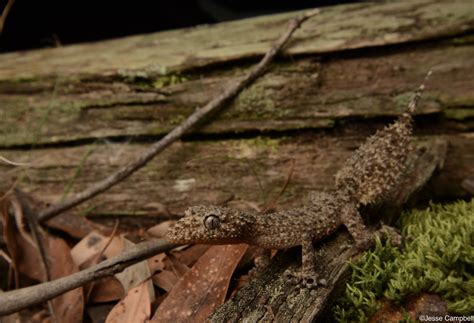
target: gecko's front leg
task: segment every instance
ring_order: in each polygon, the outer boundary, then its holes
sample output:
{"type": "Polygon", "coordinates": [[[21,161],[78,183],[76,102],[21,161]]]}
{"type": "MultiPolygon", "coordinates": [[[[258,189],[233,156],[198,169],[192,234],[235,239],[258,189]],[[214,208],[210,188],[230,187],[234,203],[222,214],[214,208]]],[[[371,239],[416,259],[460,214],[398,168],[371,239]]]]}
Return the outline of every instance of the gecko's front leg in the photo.
{"type": "Polygon", "coordinates": [[[316,254],[313,245],[312,237],[308,234],[304,234],[302,238],[302,267],[298,270],[287,269],[284,274],[285,278],[289,281],[294,284],[301,284],[308,288],[313,288],[317,287],[318,283],[318,275],[315,270],[316,258],[316,254]]]}
{"type": "Polygon", "coordinates": [[[249,276],[255,276],[263,272],[267,269],[271,262],[271,250],[269,249],[262,248],[258,248],[254,261],[255,267],[250,270],[249,272],[249,276]]]}

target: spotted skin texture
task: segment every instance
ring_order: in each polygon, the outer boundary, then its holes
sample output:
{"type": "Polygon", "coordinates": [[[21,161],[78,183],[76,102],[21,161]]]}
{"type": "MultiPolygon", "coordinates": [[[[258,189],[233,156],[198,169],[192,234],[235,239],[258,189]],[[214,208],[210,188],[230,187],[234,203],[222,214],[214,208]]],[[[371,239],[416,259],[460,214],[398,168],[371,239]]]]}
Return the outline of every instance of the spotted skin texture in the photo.
{"type": "Polygon", "coordinates": [[[331,234],[342,224],[338,215],[338,201],[331,195],[323,193],[319,199],[322,203],[284,211],[266,214],[253,214],[225,207],[211,206],[194,206],[187,209],[183,218],[179,220],[167,234],[167,239],[175,243],[187,244],[192,243],[223,244],[230,243],[245,243],[269,249],[283,249],[301,245],[301,236],[305,236],[314,241],[318,240],[331,234]],[[218,223],[215,228],[207,225],[210,218],[216,218],[218,223]]]}
{"type": "Polygon", "coordinates": [[[185,214],[167,234],[167,239],[174,243],[195,243],[214,244],[245,243],[268,249],[283,249],[302,245],[302,270],[295,272],[288,271],[284,274],[293,282],[300,282],[310,288],[317,286],[318,282],[315,269],[316,259],[313,243],[328,237],[342,225],[346,227],[359,250],[365,250],[373,240],[373,236],[366,228],[358,210],[359,206],[380,201],[395,186],[404,172],[412,130],[412,115],[425,85],[421,85],[409,105],[408,110],[394,122],[367,139],[365,143],[358,148],[336,175],[336,192],[331,194],[327,193],[315,193],[310,198],[310,203],[303,207],[267,214],[253,214],[225,207],[211,206],[196,206],[188,208],[185,214]]]}
{"type": "Polygon", "coordinates": [[[343,191],[357,203],[364,205],[376,202],[382,199],[396,184],[404,170],[408,152],[412,129],[412,118],[408,113],[404,113],[396,122],[379,131],[374,135],[368,138],[366,142],[353,154],[339,171],[336,176],[336,187],[338,191],[343,191]]]}

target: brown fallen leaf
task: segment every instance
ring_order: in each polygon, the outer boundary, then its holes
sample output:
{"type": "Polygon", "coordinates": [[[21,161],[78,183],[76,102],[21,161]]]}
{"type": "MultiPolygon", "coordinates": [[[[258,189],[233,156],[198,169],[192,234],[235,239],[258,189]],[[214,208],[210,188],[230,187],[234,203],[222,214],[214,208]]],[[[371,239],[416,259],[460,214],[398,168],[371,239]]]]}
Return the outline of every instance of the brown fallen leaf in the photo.
{"type": "Polygon", "coordinates": [[[172,253],[168,253],[166,254],[167,258],[165,260],[165,264],[166,268],[170,268],[176,275],[179,279],[183,276],[188,272],[190,268],[183,263],[172,253]]]}
{"type": "Polygon", "coordinates": [[[148,229],[147,232],[152,236],[156,238],[164,238],[168,229],[176,223],[176,221],[174,220],[168,220],[170,221],[165,221],[148,229]]]}
{"type": "Polygon", "coordinates": [[[151,302],[147,280],[136,287],[129,290],[123,299],[117,304],[114,307],[107,317],[106,323],[136,323],[145,322],[149,319],[151,312],[151,302]]]}
{"type": "Polygon", "coordinates": [[[166,258],[166,254],[164,253],[160,253],[148,259],[147,260],[150,271],[153,274],[157,272],[162,271],[165,269],[164,259],[166,258]]]}
{"type": "MultiPolygon", "coordinates": [[[[52,279],[56,279],[67,276],[78,271],[78,267],[74,263],[71,256],[69,247],[64,240],[49,236],[47,240],[47,251],[50,273],[52,279]]],[[[82,322],[84,307],[83,288],[77,288],[66,293],[52,300],[54,310],[56,317],[61,319],[64,322],[82,322]]]]}
{"type": "MultiPolygon", "coordinates": [[[[8,212],[3,212],[2,216],[5,223],[7,248],[14,263],[17,270],[34,279],[40,281],[45,281],[46,277],[44,270],[44,266],[41,266],[42,261],[38,249],[30,233],[24,230],[20,234],[20,229],[14,225],[14,221],[10,221],[11,218],[8,212]]],[[[67,276],[78,271],[78,269],[73,260],[70,252],[70,248],[64,240],[53,236],[39,229],[39,238],[42,242],[46,256],[47,266],[50,278],[55,279],[67,276]]],[[[54,309],[54,315],[68,322],[81,322],[83,313],[84,303],[82,287],[70,291],[52,300],[52,304],[54,309]]],[[[13,212],[23,214],[23,210],[19,210],[23,205],[14,202],[9,198],[2,201],[3,206],[2,210],[8,210],[10,205],[13,212]]],[[[18,219],[19,214],[15,214],[16,223],[24,221],[18,219]]]]}
{"type": "Polygon", "coordinates": [[[408,314],[411,321],[419,321],[421,315],[443,317],[448,314],[446,302],[437,294],[429,293],[421,293],[407,297],[404,301],[405,306],[386,299],[381,300],[378,310],[368,320],[369,323],[392,323],[400,322],[406,320],[406,315],[408,314]]]}
{"type": "MultiPolygon", "coordinates": [[[[77,267],[74,263],[70,254],[70,249],[64,240],[49,235],[43,234],[43,242],[47,256],[50,275],[51,279],[56,279],[67,276],[78,271],[77,267]]],[[[52,300],[55,315],[65,320],[65,322],[81,322],[83,313],[84,306],[83,289],[80,287],[63,294],[52,300]]],[[[38,281],[44,281],[44,274],[42,268],[37,264],[41,261],[36,248],[32,247],[30,243],[23,239],[21,235],[16,235],[16,242],[20,255],[18,269],[24,274],[38,281]]]]}
{"type": "Polygon", "coordinates": [[[91,323],[103,323],[113,308],[115,306],[112,304],[102,304],[98,305],[86,306],[86,311],[91,323]]]}
{"type": "Polygon", "coordinates": [[[406,303],[406,310],[410,316],[411,319],[415,321],[420,319],[420,315],[425,315],[443,317],[448,314],[447,302],[438,295],[433,293],[421,293],[407,298],[406,303]]]}
{"type": "Polygon", "coordinates": [[[196,244],[178,252],[172,252],[180,262],[189,267],[193,266],[196,262],[211,246],[211,245],[196,244]]]}
{"type": "Polygon", "coordinates": [[[148,259],[149,266],[152,273],[156,273],[152,278],[153,283],[158,287],[168,292],[169,292],[179,279],[181,277],[188,271],[190,266],[194,265],[197,260],[210,248],[210,245],[193,245],[185,249],[168,253],[171,258],[164,254],[159,254],[152,258],[148,259]]]}
{"type": "Polygon", "coordinates": [[[124,289],[121,283],[114,277],[108,277],[98,281],[96,281],[91,292],[89,300],[93,303],[101,303],[115,301],[123,298],[125,294],[124,289]]]}
{"type": "Polygon", "coordinates": [[[0,209],[2,221],[2,225],[3,229],[2,235],[11,260],[10,262],[13,270],[15,283],[15,287],[18,288],[19,286],[19,262],[20,252],[18,246],[16,242],[16,231],[13,219],[9,215],[8,211],[9,207],[9,201],[4,197],[0,202],[0,209]]]}
{"type": "Polygon", "coordinates": [[[202,322],[220,305],[224,302],[231,277],[237,265],[249,246],[244,244],[238,245],[220,245],[212,246],[180,280],[173,288],[165,300],[161,303],[150,322],[168,322],[172,321],[185,322],[202,322]]]}
{"type": "Polygon", "coordinates": [[[80,242],[75,245],[71,251],[72,256],[76,265],[83,269],[89,266],[94,264],[94,258],[102,252],[108,258],[119,254],[123,249],[123,238],[119,236],[114,236],[105,250],[103,250],[106,245],[109,241],[111,237],[107,237],[96,231],[93,231],[83,238],[80,242]]]}
{"type": "Polygon", "coordinates": [[[91,232],[94,231],[98,231],[104,233],[109,232],[109,228],[99,224],[91,221],[84,217],[66,212],[60,215],[62,216],[55,217],[47,221],[46,224],[47,226],[64,232],[77,239],[81,239],[91,232]]]}
{"type": "Polygon", "coordinates": [[[167,270],[164,270],[159,273],[155,274],[152,278],[153,283],[167,292],[169,292],[178,281],[179,280],[175,273],[171,271],[167,270]]]}
{"type": "MultiPolygon", "coordinates": [[[[115,276],[120,282],[126,291],[127,291],[135,287],[139,284],[146,283],[148,290],[148,296],[153,302],[155,298],[155,295],[152,281],[150,279],[151,275],[150,269],[146,260],[140,262],[128,267],[123,271],[115,275],[115,276]]],[[[134,247],[134,243],[124,238],[124,250],[134,247]]]]}

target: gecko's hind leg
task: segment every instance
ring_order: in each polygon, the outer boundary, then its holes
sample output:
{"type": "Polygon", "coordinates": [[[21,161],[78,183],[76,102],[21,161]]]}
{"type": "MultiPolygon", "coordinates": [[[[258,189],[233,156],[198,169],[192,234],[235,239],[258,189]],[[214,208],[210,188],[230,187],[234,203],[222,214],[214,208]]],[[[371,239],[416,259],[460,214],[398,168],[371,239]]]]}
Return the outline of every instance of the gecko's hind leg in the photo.
{"type": "Polygon", "coordinates": [[[284,274],[285,278],[293,284],[301,284],[308,288],[313,288],[317,287],[319,282],[318,275],[315,270],[316,258],[316,253],[314,249],[312,239],[310,235],[306,235],[302,237],[302,267],[298,270],[287,269],[284,274]]]}
{"type": "Polygon", "coordinates": [[[372,245],[374,236],[372,232],[370,232],[364,224],[363,220],[360,214],[355,206],[346,206],[342,212],[342,220],[347,229],[354,240],[357,249],[361,251],[368,249],[372,245]]]}
{"type": "Polygon", "coordinates": [[[395,228],[386,225],[382,225],[382,228],[374,232],[367,229],[360,214],[355,207],[346,207],[343,212],[342,219],[344,224],[355,241],[356,247],[359,251],[364,251],[371,247],[374,243],[374,238],[377,236],[381,238],[383,237],[391,240],[393,244],[398,245],[401,243],[401,236],[395,228]]]}

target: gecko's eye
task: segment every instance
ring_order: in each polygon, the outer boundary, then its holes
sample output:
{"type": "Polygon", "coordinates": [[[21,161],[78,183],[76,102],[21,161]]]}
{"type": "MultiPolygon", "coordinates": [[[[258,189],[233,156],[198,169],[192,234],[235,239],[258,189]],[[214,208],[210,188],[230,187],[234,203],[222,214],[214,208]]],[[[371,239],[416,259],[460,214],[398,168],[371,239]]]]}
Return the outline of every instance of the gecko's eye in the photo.
{"type": "Polygon", "coordinates": [[[215,215],[209,215],[205,217],[204,221],[204,225],[207,229],[212,230],[219,228],[220,224],[220,219],[215,215]]]}

